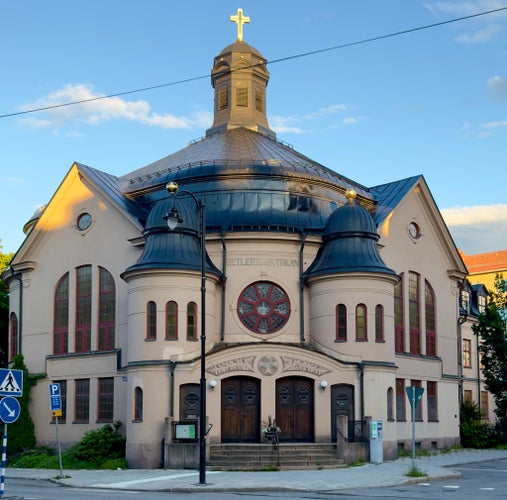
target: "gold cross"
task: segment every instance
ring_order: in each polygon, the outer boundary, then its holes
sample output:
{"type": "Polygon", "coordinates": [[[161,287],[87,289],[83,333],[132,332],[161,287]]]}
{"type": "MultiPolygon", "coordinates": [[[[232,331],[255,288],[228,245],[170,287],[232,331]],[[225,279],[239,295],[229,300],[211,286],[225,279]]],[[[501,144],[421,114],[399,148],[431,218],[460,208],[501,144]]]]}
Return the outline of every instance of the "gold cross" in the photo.
{"type": "Polygon", "coordinates": [[[230,16],[230,20],[231,22],[235,22],[237,25],[237,29],[238,33],[237,37],[237,41],[243,41],[243,24],[249,23],[250,22],[250,18],[246,16],[243,16],[243,10],[239,8],[238,7],[237,15],[232,15],[230,16]]]}

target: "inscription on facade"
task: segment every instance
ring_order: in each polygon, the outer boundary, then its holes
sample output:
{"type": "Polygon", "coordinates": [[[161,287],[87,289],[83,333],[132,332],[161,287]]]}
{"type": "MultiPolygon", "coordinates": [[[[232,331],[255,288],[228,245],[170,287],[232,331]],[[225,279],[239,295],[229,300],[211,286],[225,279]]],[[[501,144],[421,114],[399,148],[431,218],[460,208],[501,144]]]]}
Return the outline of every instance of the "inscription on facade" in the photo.
{"type": "Polygon", "coordinates": [[[304,359],[285,356],[281,356],[283,366],[282,368],[282,372],[295,371],[304,372],[313,374],[317,376],[321,376],[327,373],[331,372],[331,370],[315,363],[304,359]]]}
{"type": "Polygon", "coordinates": [[[254,372],[254,364],[255,356],[249,356],[247,357],[239,358],[222,362],[211,366],[206,369],[206,371],[216,376],[222,375],[228,373],[235,371],[254,372]]]}
{"type": "Polygon", "coordinates": [[[226,261],[228,266],[261,266],[282,267],[286,267],[295,268],[299,267],[299,263],[297,259],[283,258],[257,257],[230,257],[226,259],[226,261]]]}

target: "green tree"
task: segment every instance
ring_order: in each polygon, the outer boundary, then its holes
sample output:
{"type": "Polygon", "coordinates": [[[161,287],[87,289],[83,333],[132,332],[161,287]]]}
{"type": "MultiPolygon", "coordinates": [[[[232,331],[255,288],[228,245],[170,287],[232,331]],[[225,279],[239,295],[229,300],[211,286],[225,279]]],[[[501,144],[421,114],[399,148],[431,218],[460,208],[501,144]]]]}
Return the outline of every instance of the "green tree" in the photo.
{"type": "MultiPolygon", "coordinates": [[[[8,332],[9,310],[9,293],[7,285],[0,279],[0,367],[4,367],[7,366],[8,346],[8,332]]],[[[8,265],[13,255],[13,253],[4,254],[2,251],[1,239],[0,241],[0,274],[8,265]]]]}
{"type": "Polygon", "coordinates": [[[20,405],[20,414],[17,420],[13,423],[9,424],[8,433],[8,443],[7,447],[9,456],[23,451],[28,448],[33,448],[36,443],[34,423],[29,412],[29,407],[31,387],[36,383],[35,378],[29,376],[28,371],[24,362],[23,354],[19,354],[14,357],[12,368],[23,371],[23,392],[22,397],[18,398],[20,405]]]}
{"type": "Polygon", "coordinates": [[[477,324],[472,326],[474,333],[480,337],[480,350],[486,389],[493,395],[496,406],[495,413],[502,428],[504,439],[507,438],[507,334],[506,330],[507,304],[506,282],[501,275],[497,275],[495,281],[495,289],[489,292],[487,305],[484,312],[480,314],[477,324]]]}

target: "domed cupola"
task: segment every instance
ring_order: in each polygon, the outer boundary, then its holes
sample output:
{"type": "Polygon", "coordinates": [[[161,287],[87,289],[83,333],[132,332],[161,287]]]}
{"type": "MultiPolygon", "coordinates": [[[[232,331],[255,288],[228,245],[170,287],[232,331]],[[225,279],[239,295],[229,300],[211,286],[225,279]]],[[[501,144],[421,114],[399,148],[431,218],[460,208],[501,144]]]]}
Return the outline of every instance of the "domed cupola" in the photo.
{"type": "Polygon", "coordinates": [[[323,237],[323,245],[315,260],[305,273],[306,278],[316,275],[355,272],[373,272],[396,275],[396,273],[385,265],[378,252],[377,243],[379,236],[376,230],[374,222],[368,211],[355,202],[356,193],[352,188],[346,191],[348,202],[334,211],[330,216],[327,221],[323,237]]]}
{"type": "MultiPolygon", "coordinates": [[[[198,227],[198,218],[195,206],[190,200],[180,197],[176,202],[181,221],[173,231],[169,229],[166,220],[166,216],[174,206],[172,198],[165,199],[155,204],[149,214],[144,235],[146,242],[143,252],[135,264],[126,269],[122,276],[123,277],[133,271],[152,269],[162,269],[201,270],[201,258],[200,241],[198,227]]],[[[206,254],[206,272],[221,276],[222,275],[206,254]]]]}
{"type": "Polygon", "coordinates": [[[269,78],[269,73],[266,66],[266,59],[253,47],[243,41],[243,24],[250,22],[250,18],[243,15],[242,9],[238,9],[237,15],[231,16],[230,20],[238,25],[238,33],[236,42],[224,48],[215,59],[211,74],[212,85],[215,90],[214,109],[214,120],[211,128],[207,130],[206,135],[208,136],[224,130],[242,127],[263,133],[275,139],[275,133],[269,129],[266,113],[266,89],[269,78]]]}

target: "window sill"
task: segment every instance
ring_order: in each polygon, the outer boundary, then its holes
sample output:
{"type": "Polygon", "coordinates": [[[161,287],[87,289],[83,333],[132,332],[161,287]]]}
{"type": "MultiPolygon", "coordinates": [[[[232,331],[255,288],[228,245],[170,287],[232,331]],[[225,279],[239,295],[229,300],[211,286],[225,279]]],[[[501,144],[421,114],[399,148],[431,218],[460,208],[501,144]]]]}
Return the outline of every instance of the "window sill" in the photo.
{"type": "Polygon", "coordinates": [[[335,339],[335,343],[346,343],[347,341],[347,339],[335,339]]]}

